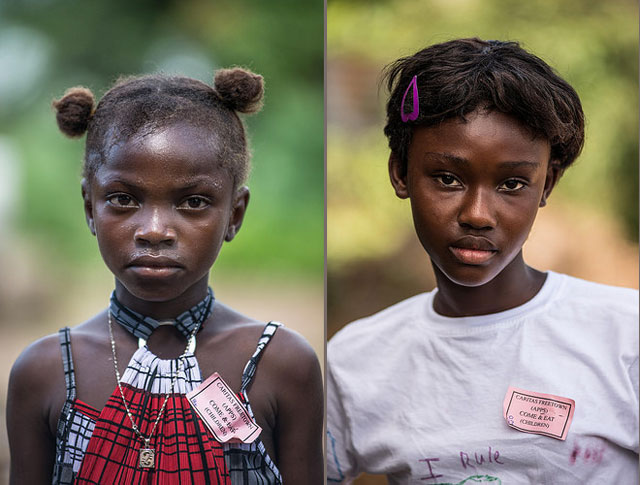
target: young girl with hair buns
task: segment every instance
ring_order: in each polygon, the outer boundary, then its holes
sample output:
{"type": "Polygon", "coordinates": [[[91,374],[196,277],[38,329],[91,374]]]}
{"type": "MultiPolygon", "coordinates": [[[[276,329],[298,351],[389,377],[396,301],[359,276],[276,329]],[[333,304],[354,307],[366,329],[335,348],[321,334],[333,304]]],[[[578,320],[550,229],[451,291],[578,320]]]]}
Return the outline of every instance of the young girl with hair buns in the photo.
{"type": "Polygon", "coordinates": [[[74,87],[53,103],[61,131],[72,138],[87,133],[82,186],[86,222],[116,283],[107,309],[84,323],[34,342],[20,355],[11,372],[7,410],[12,484],[240,484],[321,483],[323,475],[322,444],[322,383],[317,357],[303,338],[275,322],[259,323],[216,301],[208,284],[209,272],[224,242],[230,242],[240,229],[249,199],[249,189],[244,185],[250,164],[244,126],[237,113],[257,112],[263,97],[263,78],[242,68],[217,71],[213,87],[189,78],[156,75],[122,79],[96,105],[89,89],[74,87]]]}

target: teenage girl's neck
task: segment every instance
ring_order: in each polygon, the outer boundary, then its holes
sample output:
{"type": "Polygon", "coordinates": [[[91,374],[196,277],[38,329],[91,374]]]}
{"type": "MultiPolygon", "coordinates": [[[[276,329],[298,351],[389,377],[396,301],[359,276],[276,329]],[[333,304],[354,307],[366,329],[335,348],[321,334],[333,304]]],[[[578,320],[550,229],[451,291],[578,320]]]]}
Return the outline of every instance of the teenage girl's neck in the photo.
{"type": "Polygon", "coordinates": [[[434,299],[434,310],[441,315],[453,317],[484,315],[508,310],[524,304],[535,296],[541,290],[547,275],[526,265],[520,252],[508,266],[492,280],[482,286],[474,287],[463,286],[453,282],[434,265],[438,290],[434,299]]]}
{"type": "Polygon", "coordinates": [[[115,282],[115,290],[118,301],[127,307],[145,316],[160,320],[173,319],[191,308],[205,298],[208,290],[208,276],[199,281],[175,298],[168,300],[149,300],[141,299],[130,293],[122,283],[116,279],[115,282]]]}

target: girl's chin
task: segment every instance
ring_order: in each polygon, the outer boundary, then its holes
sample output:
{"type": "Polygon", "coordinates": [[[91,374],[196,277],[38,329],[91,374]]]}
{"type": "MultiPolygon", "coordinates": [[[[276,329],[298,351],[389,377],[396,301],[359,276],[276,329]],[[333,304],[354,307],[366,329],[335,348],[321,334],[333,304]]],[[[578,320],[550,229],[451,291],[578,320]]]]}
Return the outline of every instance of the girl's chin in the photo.
{"type": "Polygon", "coordinates": [[[441,279],[443,278],[456,285],[469,288],[474,288],[481,287],[493,281],[500,273],[493,268],[489,268],[482,266],[464,266],[466,267],[452,269],[447,267],[446,270],[439,268],[436,270],[436,274],[438,282],[438,286],[442,286],[441,279]]]}
{"type": "Polygon", "coordinates": [[[164,278],[116,278],[116,287],[119,295],[123,292],[130,298],[153,303],[163,303],[175,301],[181,298],[184,298],[190,301],[203,299],[206,294],[208,286],[208,274],[203,276],[195,282],[186,283],[184,279],[174,277],[164,278]]]}
{"type": "Polygon", "coordinates": [[[158,303],[170,301],[174,300],[181,295],[181,292],[177,291],[177,285],[164,284],[157,282],[153,283],[148,281],[143,284],[118,281],[121,290],[128,294],[132,298],[144,301],[158,303]]]}

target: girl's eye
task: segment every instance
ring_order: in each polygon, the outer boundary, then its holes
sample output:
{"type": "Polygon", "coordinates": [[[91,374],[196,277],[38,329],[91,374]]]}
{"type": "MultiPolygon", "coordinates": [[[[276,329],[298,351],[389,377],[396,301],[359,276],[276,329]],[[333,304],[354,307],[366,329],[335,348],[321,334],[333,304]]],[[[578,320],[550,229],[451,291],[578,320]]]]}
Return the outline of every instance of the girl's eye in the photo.
{"type": "Polygon", "coordinates": [[[112,205],[116,207],[137,207],[137,203],[134,198],[126,194],[114,194],[109,196],[107,200],[112,205]]]}
{"type": "Polygon", "coordinates": [[[456,177],[450,174],[440,174],[435,177],[442,185],[449,187],[453,187],[460,186],[461,184],[456,178],[456,177]]]}
{"type": "Polygon", "coordinates": [[[202,197],[197,196],[193,196],[188,198],[180,204],[179,209],[203,209],[209,205],[208,201],[202,197]]]}
{"type": "Polygon", "coordinates": [[[509,179],[500,185],[499,189],[503,190],[504,191],[516,191],[521,189],[525,187],[525,185],[522,181],[515,179],[509,179]]]}

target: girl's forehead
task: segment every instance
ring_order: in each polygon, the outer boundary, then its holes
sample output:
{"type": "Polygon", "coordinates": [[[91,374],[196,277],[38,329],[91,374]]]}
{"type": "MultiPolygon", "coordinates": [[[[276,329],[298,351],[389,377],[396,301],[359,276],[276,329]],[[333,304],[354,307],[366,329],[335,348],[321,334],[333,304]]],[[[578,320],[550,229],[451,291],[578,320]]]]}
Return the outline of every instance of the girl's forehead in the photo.
{"type": "Polygon", "coordinates": [[[159,178],[181,180],[197,176],[209,176],[217,178],[231,178],[229,170],[223,167],[220,144],[214,133],[209,129],[187,124],[176,124],[153,130],[142,130],[130,137],[112,145],[96,173],[101,178],[117,174],[121,176],[128,175],[142,179],[159,178]]]}
{"type": "Polygon", "coordinates": [[[143,154],[149,157],[156,157],[159,161],[169,158],[183,159],[187,163],[192,160],[205,160],[216,161],[220,156],[222,147],[217,136],[213,130],[196,125],[184,123],[178,123],[161,127],[141,129],[134,134],[121,140],[114,142],[109,148],[105,162],[117,162],[124,156],[139,155],[143,154]]]}
{"type": "Polygon", "coordinates": [[[158,127],[150,126],[142,128],[123,142],[149,150],[154,150],[160,153],[181,150],[191,150],[200,148],[209,152],[217,152],[219,148],[218,138],[214,130],[209,127],[183,122],[178,122],[158,127]]]}
{"type": "Polygon", "coordinates": [[[540,142],[547,143],[549,141],[538,136],[527,126],[513,116],[497,111],[477,110],[469,114],[465,115],[464,119],[458,118],[452,118],[445,121],[438,125],[417,128],[434,133],[438,133],[442,139],[446,136],[454,137],[506,138],[517,139],[523,143],[540,142]]]}
{"type": "Polygon", "coordinates": [[[545,139],[536,136],[527,127],[511,116],[498,112],[478,111],[466,116],[466,120],[452,119],[435,126],[419,127],[415,130],[410,149],[410,156],[420,156],[425,153],[434,151],[452,154],[462,158],[474,158],[482,154],[482,158],[513,161],[528,158],[547,160],[550,154],[550,143],[545,139]]]}

